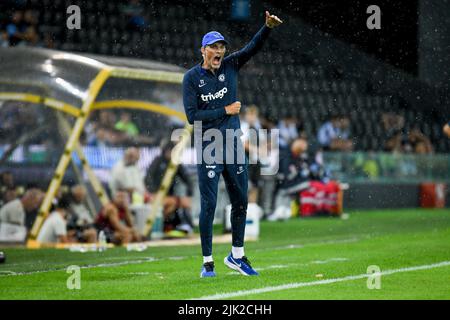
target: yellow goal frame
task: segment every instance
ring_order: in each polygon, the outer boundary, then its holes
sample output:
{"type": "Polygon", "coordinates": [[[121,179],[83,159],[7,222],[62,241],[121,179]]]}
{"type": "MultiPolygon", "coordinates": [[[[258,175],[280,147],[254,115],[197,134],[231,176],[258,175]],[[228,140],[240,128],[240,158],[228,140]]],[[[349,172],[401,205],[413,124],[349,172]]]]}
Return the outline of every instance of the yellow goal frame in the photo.
{"type": "MultiPolygon", "coordinates": [[[[100,201],[103,205],[110,201],[108,196],[90,167],[79,144],[79,138],[86,122],[92,111],[101,109],[122,108],[139,109],[176,117],[186,123],[184,132],[177,146],[177,151],[182,150],[187,143],[192,132],[192,126],[187,123],[186,114],[163,105],[137,100],[111,100],[96,102],[96,98],[106,82],[110,78],[120,78],[181,84],[184,74],[177,72],[149,70],[110,66],[102,64],[102,68],[90,83],[87,96],[84,100],[80,109],[68,103],[44,96],[19,92],[0,92],[0,100],[9,100],[20,101],[43,105],[72,116],[76,118],[61,156],[38,212],[36,219],[29,233],[27,247],[36,248],[41,247],[36,239],[43,224],[49,213],[50,208],[55,195],[60,186],[73,152],[77,153],[92,185],[100,201]]],[[[178,159],[172,159],[163,178],[161,185],[152,204],[152,208],[145,229],[148,234],[159,209],[166,194],[177,168],[178,159]]],[[[176,155],[181,156],[180,151],[176,155]]]]}

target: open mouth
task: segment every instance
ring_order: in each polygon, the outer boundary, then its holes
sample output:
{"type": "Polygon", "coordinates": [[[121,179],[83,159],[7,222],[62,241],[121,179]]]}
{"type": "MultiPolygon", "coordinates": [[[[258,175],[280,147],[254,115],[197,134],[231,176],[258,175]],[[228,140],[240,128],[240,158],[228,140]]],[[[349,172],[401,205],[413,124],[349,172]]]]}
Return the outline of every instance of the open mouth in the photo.
{"type": "Polygon", "coordinates": [[[221,56],[215,56],[213,59],[213,63],[217,65],[221,63],[221,56]]]}

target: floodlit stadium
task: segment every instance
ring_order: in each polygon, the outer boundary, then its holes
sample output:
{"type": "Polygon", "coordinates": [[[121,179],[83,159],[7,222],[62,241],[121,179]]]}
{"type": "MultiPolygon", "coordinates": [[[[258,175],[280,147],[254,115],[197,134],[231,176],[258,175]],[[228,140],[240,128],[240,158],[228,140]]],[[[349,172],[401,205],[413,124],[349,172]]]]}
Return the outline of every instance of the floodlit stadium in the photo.
{"type": "MultiPolygon", "coordinates": [[[[13,0],[0,2],[0,300],[143,300],[449,300],[450,244],[450,97],[449,22],[442,14],[450,9],[450,3],[436,4],[427,0],[401,1],[396,4],[354,2],[241,0],[219,1],[165,1],[123,0],[117,1],[13,0]]],[[[191,315],[188,304],[172,313],[191,315]]]]}

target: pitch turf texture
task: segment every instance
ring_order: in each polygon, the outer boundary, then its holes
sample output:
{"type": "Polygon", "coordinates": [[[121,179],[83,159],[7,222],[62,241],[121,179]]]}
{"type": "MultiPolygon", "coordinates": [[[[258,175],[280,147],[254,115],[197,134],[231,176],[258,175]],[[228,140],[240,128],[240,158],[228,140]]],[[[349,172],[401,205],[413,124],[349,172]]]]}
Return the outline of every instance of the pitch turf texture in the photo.
{"type": "MultiPolygon", "coordinates": [[[[351,212],[348,220],[328,218],[294,219],[284,222],[262,222],[260,241],[246,243],[246,251],[252,263],[260,273],[260,277],[244,277],[226,267],[223,263],[223,257],[229,252],[230,244],[214,244],[217,277],[200,279],[201,256],[199,245],[189,246],[150,248],[142,252],[129,252],[124,248],[109,249],[105,252],[72,253],[67,250],[53,249],[34,250],[3,248],[7,256],[7,262],[0,265],[0,299],[205,299],[440,299],[450,299],[450,210],[408,210],[360,211],[351,212]],[[66,270],[69,265],[81,265],[81,290],[70,290],[66,287],[69,275],[66,270]],[[379,266],[381,273],[380,289],[368,289],[367,267],[372,265],[379,266]]],[[[369,284],[376,285],[375,279],[370,277],[369,284]]],[[[215,231],[218,235],[221,229],[216,225],[215,231]]]]}

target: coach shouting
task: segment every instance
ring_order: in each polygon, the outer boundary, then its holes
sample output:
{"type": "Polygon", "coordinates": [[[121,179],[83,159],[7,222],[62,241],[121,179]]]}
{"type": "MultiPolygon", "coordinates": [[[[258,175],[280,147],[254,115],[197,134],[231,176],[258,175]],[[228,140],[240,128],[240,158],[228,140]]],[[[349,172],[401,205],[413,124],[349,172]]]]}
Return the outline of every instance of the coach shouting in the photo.
{"type": "MultiPolygon", "coordinates": [[[[241,105],[237,98],[237,76],[240,69],[250,58],[258,52],[269,35],[271,30],[282,23],[281,19],[265,11],[265,24],[244,48],[225,57],[228,42],[218,31],[211,31],[204,35],[201,48],[202,62],[192,68],[184,75],[183,84],[183,99],[185,111],[190,124],[194,124],[194,132],[203,134],[210,129],[215,129],[221,133],[223,137],[222,141],[224,145],[214,151],[214,162],[207,161],[201,156],[197,164],[201,202],[201,210],[199,221],[203,259],[200,277],[215,277],[212,253],[212,234],[214,215],[216,206],[219,176],[223,175],[228,193],[231,201],[232,249],[229,255],[223,261],[228,267],[245,275],[258,275],[251,265],[244,253],[244,236],[248,201],[247,196],[248,181],[247,160],[243,155],[243,161],[238,161],[243,149],[239,137],[233,137],[230,150],[229,139],[225,138],[227,129],[240,130],[239,114],[241,105]]],[[[213,143],[202,137],[200,145],[196,144],[198,155],[209,149],[208,145],[213,143]]]]}

